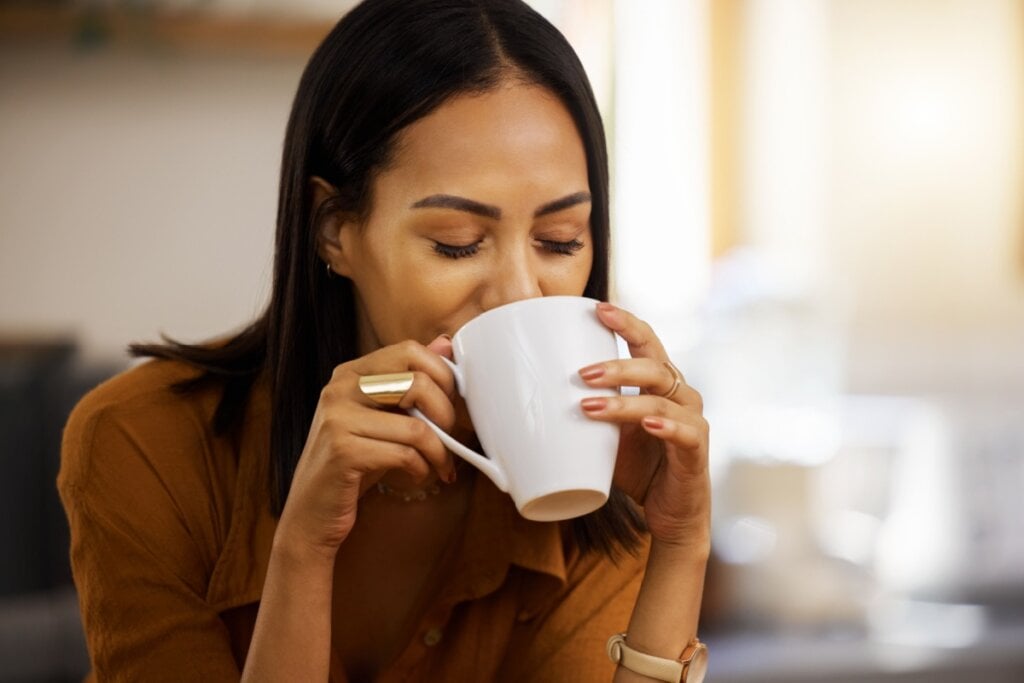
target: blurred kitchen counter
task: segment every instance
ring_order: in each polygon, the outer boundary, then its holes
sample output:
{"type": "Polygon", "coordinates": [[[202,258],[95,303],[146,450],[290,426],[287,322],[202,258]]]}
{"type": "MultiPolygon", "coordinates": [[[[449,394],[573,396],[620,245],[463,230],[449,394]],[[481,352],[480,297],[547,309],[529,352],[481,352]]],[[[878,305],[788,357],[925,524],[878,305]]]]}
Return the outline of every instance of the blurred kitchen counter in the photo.
{"type": "Polygon", "coordinates": [[[1017,621],[993,625],[974,643],[963,648],[928,647],[876,642],[864,638],[805,634],[717,633],[706,638],[711,656],[708,683],[799,683],[803,682],[856,683],[881,682],[918,683],[1019,683],[1024,680],[1024,616],[1017,621]]]}

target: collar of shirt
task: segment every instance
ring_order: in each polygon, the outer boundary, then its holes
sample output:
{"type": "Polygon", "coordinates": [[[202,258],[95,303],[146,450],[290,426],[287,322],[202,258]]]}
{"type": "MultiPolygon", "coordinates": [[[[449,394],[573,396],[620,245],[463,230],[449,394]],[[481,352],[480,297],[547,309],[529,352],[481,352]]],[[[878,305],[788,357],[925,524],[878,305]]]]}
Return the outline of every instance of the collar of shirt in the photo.
{"type": "MultiPolygon", "coordinates": [[[[565,549],[560,524],[531,522],[520,516],[508,495],[499,491],[484,475],[477,472],[466,524],[451,577],[440,600],[450,605],[489,594],[501,586],[511,565],[516,565],[535,574],[539,585],[528,593],[533,599],[523,606],[527,614],[539,608],[545,595],[565,585],[567,578],[565,549]]],[[[231,522],[222,550],[213,570],[207,592],[207,603],[219,612],[259,601],[267,569],[277,522],[270,510],[268,496],[270,399],[266,382],[260,381],[254,386],[239,447],[238,476],[235,485],[231,522]]]]}

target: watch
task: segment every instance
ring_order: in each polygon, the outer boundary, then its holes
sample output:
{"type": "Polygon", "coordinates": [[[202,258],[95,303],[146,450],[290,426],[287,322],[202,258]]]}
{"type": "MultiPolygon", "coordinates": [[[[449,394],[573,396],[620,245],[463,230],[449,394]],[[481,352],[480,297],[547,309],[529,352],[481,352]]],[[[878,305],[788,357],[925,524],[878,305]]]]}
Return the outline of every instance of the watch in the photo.
{"type": "Polygon", "coordinates": [[[625,643],[626,633],[621,633],[612,636],[607,643],[607,652],[610,659],[614,662],[633,672],[668,683],[702,683],[706,676],[708,665],[708,651],[706,645],[695,638],[688,644],[679,658],[675,660],[652,656],[633,649],[625,643]]]}

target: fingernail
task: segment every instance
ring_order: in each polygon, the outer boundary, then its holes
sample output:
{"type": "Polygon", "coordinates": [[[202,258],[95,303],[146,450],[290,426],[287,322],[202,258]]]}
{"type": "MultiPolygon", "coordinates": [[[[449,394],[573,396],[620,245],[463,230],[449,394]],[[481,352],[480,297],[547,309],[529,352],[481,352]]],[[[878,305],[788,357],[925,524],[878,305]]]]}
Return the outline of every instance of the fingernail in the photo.
{"type": "Polygon", "coordinates": [[[597,412],[602,410],[606,407],[607,403],[606,399],[602,398],[587,398],[582,401],[581,405],[584,410],[588,412],[597,412]]]}
{"type": "Polygon", "coordinates": [[[449,484],[454,484],[456,480],[457,476],[457,470],[453,467],[449,472],[446,478],[446,482],[449,484]]]}
{"type": "Polygon", "coordinates": [[[598,312],[605,314],[604,322],[606,325],[611,324],[615,326],[619,326],[623,323],[622,314],[620,309],[612,304],[606,302],[602,302],[597,305],[598,312]]]}
{"type": "Polygon", "coordinates": [[[662,419],[655,417],[644,417],[641,422],[648,428],[656,430],[660,430],[664,428],[664,423],[662,419]]]}
{"type": "Polygon", "coordinates": [[[599,378],[605,374],[605,369],[600,365],[591,365],[580,370],[579,373],[582,378],[586,380],[591,380],[599,378]]]}

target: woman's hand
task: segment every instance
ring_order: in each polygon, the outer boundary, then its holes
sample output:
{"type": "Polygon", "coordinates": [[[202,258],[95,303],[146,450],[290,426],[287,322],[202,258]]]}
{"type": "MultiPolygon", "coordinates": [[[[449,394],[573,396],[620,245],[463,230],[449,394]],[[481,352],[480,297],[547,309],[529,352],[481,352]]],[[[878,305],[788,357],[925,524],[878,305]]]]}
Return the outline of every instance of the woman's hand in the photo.
{"type": "Polygon", "coordinates": [[[454,481],[454,459],[424,422],[405,413],[404,409],[415,406],[442,428],[450,431],[456,418],[452,400],[455,390],[453,374],[439,356],[451,357],[451,341],[442,335],[426,346],[410,341],[388,346],[337,367],[327,385],[323,388],[280,521],[274,544],[283,543],[305,554],[312,550],[333,562],[334,556],[355,523],[359,497],[389,470],[403,470],[410,475],[413,485],[421,485],[435,475],[445,481],[454,481]],[[385,410],[361,392],[358,384],[360,376],[413,371],[413,383],[396,410],[385,410]]]}
{"type": "Polygon", "coordinates": [[[614,483],[642,507],[653,539],[666,544],[706,549],[710,542],[710,482],[708,472],[709,427],[702,414],[703,404],[700,394],[680,378],[680,385],[672,392],[676,379],[663,346],[649,325],[631,314],[608,303],[597,305],[598,316],[602,323],[625,339],[632,358],[599,363],[580,370],[580,375],[588,385],[596,387],[639,386],[641,395],[585,399],[582,403],[583,413],[593,419],[621,424],[621,433],[614,483]]]}

